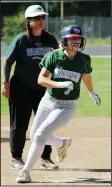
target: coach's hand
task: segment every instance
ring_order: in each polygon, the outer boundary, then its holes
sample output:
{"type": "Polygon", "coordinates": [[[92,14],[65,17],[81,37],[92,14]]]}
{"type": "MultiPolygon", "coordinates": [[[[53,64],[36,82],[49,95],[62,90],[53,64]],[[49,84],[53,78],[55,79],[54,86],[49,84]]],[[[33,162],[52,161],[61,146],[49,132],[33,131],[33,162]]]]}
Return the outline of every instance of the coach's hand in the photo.
{"type": "Polygon", "coordinates": [[[101,103],[101,99],[99,95],[95,92],[94,91],[91,93],[89,93],[91,98],[94,100],[97,105],[100,105],[101,103]]]}
{"type": "Polygon", "coordinates": [[[9,98],[10,90],[10,88],[9,83],[3,83],[2,90],[2,95],[7,98],[9,98]]]}

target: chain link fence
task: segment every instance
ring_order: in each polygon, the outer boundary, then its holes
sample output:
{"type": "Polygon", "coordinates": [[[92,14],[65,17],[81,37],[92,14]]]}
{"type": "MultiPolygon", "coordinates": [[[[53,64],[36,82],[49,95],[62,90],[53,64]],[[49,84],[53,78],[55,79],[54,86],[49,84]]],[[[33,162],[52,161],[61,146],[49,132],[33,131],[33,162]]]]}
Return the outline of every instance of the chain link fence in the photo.
{"type": "Polygon", "coordinates": [[[79,24],[82,28],[84,32],[84,36],[88,38],[107,38],[111,36],[111,30],[110,25],[111,27],[111,21],[110,17],[89,17],[83,16],[85,17],[75,16],[72,16],[68,17],[64,17],[63,21],[62,19],[58,17],[53,17],[55,18],[48,17],[48,31],[52,33],[59,39],[60,37],[60,32],[62,29],[64,27],[71,24],[79,24]]]}
{"type": "MultiPolygon", "coordinates": [[[[84,36],[88,38],[93,38],[93,39],[97,38],[108,39],[110,40],[111,36],[111,21],[110,17],[90,17],[82,16],[84,17],[78,16],[70,16],[64,17],[64,18],[62,21],[60,17],[52,17],[48,16],[47,22],[46,24],[49,32],[51,32],[59,41],[60,39],[60,32],[63,28],[64,27],[71,24],[79,24],[82,28],[84,32],[84,36]]],[[[2,40],[1,45],[1,56],[5,56],[4,55],[8,46],[2,40]]],[[[16,36],[12,36],[12,38],[14,37],[16,36]]]]}

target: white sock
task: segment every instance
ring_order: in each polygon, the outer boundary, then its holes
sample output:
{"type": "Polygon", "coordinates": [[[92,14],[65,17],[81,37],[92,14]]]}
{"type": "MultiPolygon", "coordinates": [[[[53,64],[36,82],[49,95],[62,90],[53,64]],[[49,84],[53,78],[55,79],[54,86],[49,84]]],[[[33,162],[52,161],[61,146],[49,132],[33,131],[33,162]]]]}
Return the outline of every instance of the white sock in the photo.
{"type": "Polygon", "coordinates": [[[44,146],[46,145],[41,145],[34,143],[32,143],[30,147],[29,152],[27,158],[27,160],[23,169],[23,170],[30,171],[34,165],[40,157],[44,149],[44,146]]]}
{"type": "Polygon", "coordinates": [[[57,147],[58,148],[63,146],[63,139],[62,139],[58,137],[53,135],[49,135],[49,136],[46,143],[48,145],[53,145],[57,147]]]}

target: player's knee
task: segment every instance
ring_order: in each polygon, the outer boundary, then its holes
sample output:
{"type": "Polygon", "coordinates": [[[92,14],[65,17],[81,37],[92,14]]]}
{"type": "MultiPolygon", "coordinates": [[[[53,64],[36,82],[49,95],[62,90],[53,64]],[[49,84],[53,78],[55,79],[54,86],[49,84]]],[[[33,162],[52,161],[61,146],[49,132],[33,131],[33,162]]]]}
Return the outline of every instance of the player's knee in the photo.
{"type": "Polygon", "coordinates": [[[32,143],[33,139],[35,132],[31,131],[30,132],[30,138],[31,141],[32,143]]]}
{"type": "Polygon", "coordinates": [[[48,133],[47,132],[43,130],[44,131],[38,131],[34,134],[32,140],[33,138],[33,142],[40,144],[43,144],[41,145],[45,144],[48,137],[48,133]]]}

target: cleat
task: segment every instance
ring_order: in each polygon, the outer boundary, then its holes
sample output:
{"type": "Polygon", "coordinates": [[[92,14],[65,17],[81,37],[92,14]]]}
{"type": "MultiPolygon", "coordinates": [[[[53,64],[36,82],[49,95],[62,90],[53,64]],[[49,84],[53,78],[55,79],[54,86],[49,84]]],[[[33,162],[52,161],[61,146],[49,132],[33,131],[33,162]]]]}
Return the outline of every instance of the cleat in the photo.
{"type": "Polygon", "coordinates": [[[11,165],[11,169],[22,169],[23,168],[25,164],[23,160],[21,159],[13,159],[11,165]]]}
{"type": "Polygon", "coordinates": [[[55,168],[55,170],[60,168],[58,167],[60,166],[56,165],[50,158],[48,159],[41,159],[41,164],[40,168],[43,170],[54,170],[55,168]]]}
{"type": "Polygon", "coordinates": [[[57,149],[57,162],[60,162],[64,160],[64,159],[67,155],[66,154],[67,150],[71,144],[72,143],[72,139],[70,138],[66,139],[63,139],[63,146],[62,147],[57,149]]]}
{"type": "Polygon", "coordinates": [[[29,174],[29,172],[25,170],[21,170],[18,175],[16,179],[16,182],[19,183],[27,183],[31,182],[30,172],[29,174]]]}

